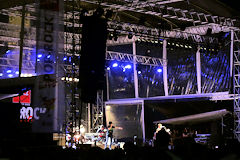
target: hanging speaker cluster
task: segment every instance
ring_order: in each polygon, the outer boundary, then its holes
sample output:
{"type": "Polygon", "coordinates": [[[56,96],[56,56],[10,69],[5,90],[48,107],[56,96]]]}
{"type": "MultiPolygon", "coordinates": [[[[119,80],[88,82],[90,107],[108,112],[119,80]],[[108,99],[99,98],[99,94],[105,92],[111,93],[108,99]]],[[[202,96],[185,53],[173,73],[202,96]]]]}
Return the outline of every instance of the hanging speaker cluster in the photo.
{"type": "Polygon", "coordinates": [[[100,11],[98,12],[92,16],[86,16],[83,20],[82,33],[81,50],[79,74],[79,86],[81,89],[81,98],[83,102],[92,103],[96,102],[96,96],[97,90],[101,90],[104,86],[105,62],[106,42],[107,38],[107,21],[106,19],[101,17],[101,13],[100,11]]]}

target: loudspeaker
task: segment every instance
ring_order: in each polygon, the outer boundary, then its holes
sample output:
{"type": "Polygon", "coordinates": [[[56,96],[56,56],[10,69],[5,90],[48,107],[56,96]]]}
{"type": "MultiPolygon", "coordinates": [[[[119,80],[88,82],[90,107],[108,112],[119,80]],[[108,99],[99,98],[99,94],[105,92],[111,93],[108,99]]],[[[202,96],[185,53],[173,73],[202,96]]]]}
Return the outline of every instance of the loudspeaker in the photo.
{"type": "Polygon", "coordinates": [[[107,35],[107,23],[106,19],[104,19],[97,15],[87,17],[83,17],[82,37],[81,46],[80,68],[79,69],[79,86],[81,89],[81,98],[83,102],[92,103],[96,102],[96,94],[97,90],[100,90],[104,88],[105,60],[106,45],[107,35]]]}

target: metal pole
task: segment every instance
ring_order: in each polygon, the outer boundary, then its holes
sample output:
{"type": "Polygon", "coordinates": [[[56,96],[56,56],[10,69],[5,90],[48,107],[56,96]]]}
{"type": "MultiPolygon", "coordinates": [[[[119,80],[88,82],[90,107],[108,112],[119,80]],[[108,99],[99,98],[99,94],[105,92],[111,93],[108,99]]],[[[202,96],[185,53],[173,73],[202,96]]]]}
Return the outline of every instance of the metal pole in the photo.
{"type": "Polygon", "coordinates": [[[132,44],[133,50],[133,66],[134,76],[134,80],[135,94],[135,98],[139,98],[138,85],[138,78],[136,66],[136,50],[135,35],[134,38],[133,36],[134,40],[132,44]]]}
{"type": "Polygon", "coordinates": [[[200,46],[198,46],[198,49],[196,53],[196,65],[197,79],[197,86],[198,88],[197,93],[200,94],[201,94],[201,66],[200,51],[200,46]]]}
{"type": "Polygon", "coordinates": [[[167,48],[167,42],[165,38],[163,41],[163,76],[164,88],[165,96],[168,96],[168,89],[167,74],[167,50],[166,46],[167,48]]]}
{"type": "Polygon", "coordinates": [[[109,100],[109,73],[107,69],[105,73],[106,73],[106,90],[107,96],[107,100],[109,100]]]}
{"type": "Polygon", "coordinates": [[[25,22],[25,4],[23,4],[22,9],[22,15],[21,24],[20,39],[20,47],[19,62],[19,77],[21,77],[22,69],[22,64],[23,50],[24,33],[25,25],[24,26],[25,22]]]}
{"type": "Polygon", "coordinates": [[[232,77],[233,71],[233,57],[234,47],[233,49],[234,41],[234,32],[235,31],[231,30],[231,38],[230,51],[230,77],[232,77]]]}
{"type": "Polygon", "coordinates": [[[88,114],[88,132],[90,132],[91,128],[91,109],[90,111],[91,107],[91,104],[89,103],[87,104],[88,114]]]}

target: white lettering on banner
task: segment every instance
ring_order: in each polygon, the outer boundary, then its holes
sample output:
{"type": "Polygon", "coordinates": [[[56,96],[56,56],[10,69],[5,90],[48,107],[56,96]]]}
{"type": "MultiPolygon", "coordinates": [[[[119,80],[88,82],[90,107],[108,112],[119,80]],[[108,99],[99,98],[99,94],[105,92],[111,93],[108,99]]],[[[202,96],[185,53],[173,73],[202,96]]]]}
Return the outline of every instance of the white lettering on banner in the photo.
{"type": "Polygon", "coordinates": [[[35,120],[39,120],[40,117],[39,114],[43,114],[46,113],[47,109],[46,111],[46,108],[41,108],[37,107],[33,109],[32,107],[22,107],[20,110],[20,120],[29,120],[34,118],[35,120]]]}

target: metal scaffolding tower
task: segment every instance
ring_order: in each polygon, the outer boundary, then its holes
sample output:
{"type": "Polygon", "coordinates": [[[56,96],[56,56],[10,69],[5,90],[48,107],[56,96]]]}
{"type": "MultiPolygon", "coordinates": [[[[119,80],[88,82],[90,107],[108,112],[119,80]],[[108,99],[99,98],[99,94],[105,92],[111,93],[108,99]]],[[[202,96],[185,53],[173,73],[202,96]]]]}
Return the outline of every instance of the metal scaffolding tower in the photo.
{"type": "Polygon", "coordinates": [[[232,37],[233,43],[232,48],[234,56],[234,69],[233,73],[234,81],[234,135],[236,139],[240,142],[240,101],[239,97],[240,93],[240,33],[238,32],[233,32],[232,30],[232,37]]]}

